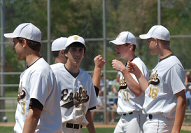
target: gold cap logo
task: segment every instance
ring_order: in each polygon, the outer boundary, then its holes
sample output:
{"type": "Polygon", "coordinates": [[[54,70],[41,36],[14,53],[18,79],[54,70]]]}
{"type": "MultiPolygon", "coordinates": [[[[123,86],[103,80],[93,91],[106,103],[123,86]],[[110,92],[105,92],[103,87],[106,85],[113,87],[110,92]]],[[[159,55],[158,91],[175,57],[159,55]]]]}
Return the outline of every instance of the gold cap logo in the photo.
{"type": "Polygon", "coordinates": [[[75,35],[74,38],[74,40],[78,40],[79,36],[75,35]]]}

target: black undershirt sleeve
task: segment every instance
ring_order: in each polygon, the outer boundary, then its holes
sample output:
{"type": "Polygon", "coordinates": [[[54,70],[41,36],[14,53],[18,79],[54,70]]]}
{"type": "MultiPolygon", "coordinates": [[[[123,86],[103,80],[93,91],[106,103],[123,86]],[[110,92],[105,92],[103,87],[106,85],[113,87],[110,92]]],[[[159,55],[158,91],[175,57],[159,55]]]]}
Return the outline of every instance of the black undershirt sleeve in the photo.
{"type": "Polygon", "coordinates": [[[96,94],[97,98],[99,93],[99,88],[95,86],[94,86],[96,94]]]}
{"type": "Polygon", "coordinates": [[[88,110],[92,110],[96,109],[96,106],[93,107],[88,109],[88,110]]]}
{"type": "MultiPolygon", "coordinates": [[[[99,88],[95,86],[94,86],[96,94],[96,97],[98,97],[99,92],[99,88]]],[[[92,110],[96,109],[96,105],[95,107],[90,108],[87,110],[92,110]]]]}
{"type": "MultiPolygon", "coordinates": [[[[96,94],[96,97],[98,97],[99,92],[99,88],[95,86],[94,86],[96,94]]],[[[88,110],[92,110],[96,109],[96,106],[93,107],[88,109],[88,110]]]]}
{"type": "Polygon", "coordinates": [[[29,108],[31,109],[32,108],[36,108],[42,111],[43,110],[43,106],[37,99],[33,98],[31,98],[30,101],[29,108]]]}

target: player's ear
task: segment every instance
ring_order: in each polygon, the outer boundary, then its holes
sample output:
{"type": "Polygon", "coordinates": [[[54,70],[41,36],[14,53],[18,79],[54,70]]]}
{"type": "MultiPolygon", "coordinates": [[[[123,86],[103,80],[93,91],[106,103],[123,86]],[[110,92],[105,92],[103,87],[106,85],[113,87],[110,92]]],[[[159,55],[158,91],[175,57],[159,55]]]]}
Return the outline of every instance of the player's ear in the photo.
{"type": "Polygon", "coordinates": [[[23,39],[22,42],[22,47],[27,47],[28,45],[27,46],[28,42],[26,39],[23,39]]]}
{"type": "Polygon", "coordinates": [[[159,40],[158,39],[154,39],[156,40],[156,47],[159,43],[159,40]]]}
{"type": "Polygon", "coordinates": [[[65,54],[64,50],[61,50],[60,52],[63,56],[65,54]]]}
{"type": "Polygon", "coordinates": [[[132,52],[133,48],[133,44],[130,44],[130,49],[132,52]]]}
{"type": "Polygon", "coordinates": [[[130,49],[132,52],[134,48],[134,44],[130,44],[130,49]]]}
{"type": "Polygon", "coordinates": [[[64,53],[61,49],[59,52],[60,57],[61,56],[65,54],[64,53]]]}
{"type": "Polygon", "coordinates": [[[69,54],[65,53],[65,57],[68,57],[68,55],[69,54]]]}
{"type": "Polygon", "coordinates": [[[65,57],[68,57],[68,48],[64,49],[66,50],[63,50],[65,57]]]}

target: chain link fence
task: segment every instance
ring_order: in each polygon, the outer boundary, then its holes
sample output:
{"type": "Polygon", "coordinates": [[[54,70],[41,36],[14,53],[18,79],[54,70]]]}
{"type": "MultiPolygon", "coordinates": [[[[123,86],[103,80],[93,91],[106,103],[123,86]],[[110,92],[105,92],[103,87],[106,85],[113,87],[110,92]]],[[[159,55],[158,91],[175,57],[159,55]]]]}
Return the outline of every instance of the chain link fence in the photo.
{"type": "MultiPolygon", "coordinates": [[[[112,81],[116,79],[117,72],[113,70],[111,65],[112,59],[119,59],[117,56],[113,45],[108,43],[112,38],[110,37],[115,37],[119,34],[120,30],[132,30],[132,33],[139,33],[140,29],[138,27],[145,24],[145,22],[152,23],[156,23],[157,13],[151,14],[156,18],[153,18],[152,22],[146,20],[149,15],[142,17],[146,12],[145,5],[150,3],[147,1],[142,2],[138,1],[132,1],[128,6],[129,8],[124,7],[119,5],[120,1],[117,0],[115,6],[112,8],[107,6],[107,21],[116,21],[117,25],[107,25],[108,31],[107,30],[108,35],[106,47],[106,51],[104,51],[104,38],[97,38],[98,34],[95,38],[85,38],[87,48],[85,57],[82,63],[82,68],[87,71],[91,74],[93,70],[94,64],[93,60],[96,55],[101,54],[102,56],[106,55],[106,73],[106,79],[108,84],[106,86],[108,98],[107,99],[108,116],[107,123],[111,122],[112,118],[113,112],[115,112],[112,107],[113,103],[112,102],[115,97],[112,93],[112,81]],[[119,9],[127,12],[117,12],[119,13],[113,12],[119,9]],[[135,11],[133,9],[137,8],[137,6],[142,4],[141,8],[140,8],[135,11]],[[123,24],[119,23],[121,19],[125,22],[123,24]],[[140,23],[137,16],[142,18],[140,23]],[[129,16],[134,13],[138,13],[136,15],[129,16]],[[134,23],[137,24],[137,27],[134,27],[134,23]],[[130,24],[131,20],[135,22],[130,24]],[[130,8],[130,4],[131,4],[133,8],[130,8]],[[115,33],[111,31],[117,31],[115,33]]],[[[1,90],[3,94],[0,98],[0,121],[9,122],[14,122],[14,114],[16,109],[19,78],[21,71],[25,69],[26,65],[24,62],[18,62],[14,56],[13,52],[11,42],[5,42],[5,71],[2,71],[1,74],[5,78],[4,82],[0,84],[1,90]],[[14,64],[10,64],[11,61],[14,64]]],[[[191,46],[191,35],[171,35],[171,47],[175,54],[180,60],[187,71],[191,71],[191,66],[190,62],[191,58],[190,54],[191,46]]],[[[92,28],[95,32],[102,36],[103,25],[101,21],[102,13],[102,4],[100,1],[98,5],[94,5],[98,7],[95,13],[91,13],[87,16],[83,16],[85,20],[84,27],[79,24],[74,26],[82,27],[81,31],[76,32],[86,36],[90,36],[88,28],[92,28]],[[85,19],[86,18],[91,17],[92,14],[93,18],[98,17],[97,19],[85,19]],[[93,23],[95,27],[93,29],[90,24],[93,23]]],[[[146,41],[141,40],[137,38],[139,46],[137,48],[136,54],[142,59],[150,70],[154,67],[157,62],[157,57],[150,56],[146,41]]],[[[51,53],[47,51],[50,47],[48,41],[44,40],[42,43],[41,55],[47,60],[50,58],[50,64],[54,63],[51,53]]],[[[100,109],[102,110],[97,110],[97,116],[95,120],[99,122],[104,122],[104,108],[100,109]],[[101,113],[101,115],[98,114],[101,113]]],[[[191,124],[191,114],[189,110],[187,110],[185,120],[186,124],[191,124]]],[[[12,23],[11,18],[18,17],[13,13],[7,14],[7,20],[9,20],[8,24],[12,23]]],[[[40,21],[47,22],[48,18],[44,20],[43,18],[39,17],[32,21],[40,25],[40,21]]],[[[79,16],[73,16],[69,13],[64,15],[68,16],[67,17],[71,15],[75,21],[80,20],[79,16]]],[[[59,31],[53,30],[52,33],[58,32],[62,32],[66,33],[64,28],[60,28],[59,31]]],[[[21,23],[29,20],[24,19],[16,21],[21,23]]],[[[52,26],[56,29],[56,22],[52,21],[52,26]]],[[[171,9],[165,9],[165,13],[163,17],[164,18],[167,13],[167,11],[171,9]]],[[[53,12],[52,17],[56,18],[56,14],[57,13],[53,12]]],[[[1,68],[3,64],[3,57],[1,56],[1,68]]],[[[157,8],[155,1],[155,4],[151,5],[153,8],[157,8]]],[[[24,2],[32,2],[31,5],[36,3],[30,0],[24,2]]],[[[41,16],[47,9],[42,9],[41,16]]],[[[15,0],[10,0],[10,4],[16,2],[15,0]]],[[[115,123],[119,117],[116,115],[115,123]]],[[[31,4],[25,4],[26,8],[31,4]]],[[[20,13],[24,16],[21,18],[25,18],[25,14],[20,13]]],[[[108,5],[112,3],[111,1],[108,1],[108,5]]],[[[165,23],[163,18],[161,22],[165,23]]],[[[76,30],[73,28],[74,31],[69,32],[72,33],[76,30]]],[[[91,36],[95,36],[94,35],[93,31],[91,36]]],[[[145,28],[147,26],[142,26],[142,28],[145,28]]],[[[1,47],[4,43],[0,43],[1,47]]],[[[1,54],[2,56],[2,46],[1,48],[1,54]]],[[[48,2],[46,1],[38,1],[41,2],[48,2]]],[[[164,9],[164,3],[163,5],[163,11],[164,9]]],[[[56,38],[54,35],[52,38],[56,38]]],[[[1,30],[3,27],[1,25],[1,30]]],[[[170,2],[166,1],[167,2],[171,4],[170,2]]],[[[46,36],[46,33],[43,35],[46,36]]],[[[10,10],[13,8],[9,8],[10,10]]],[[[45,29],[42,30],[46,31],[45,29]]],[[[65,25],[62,26],[65,27],[65,25]]]]}

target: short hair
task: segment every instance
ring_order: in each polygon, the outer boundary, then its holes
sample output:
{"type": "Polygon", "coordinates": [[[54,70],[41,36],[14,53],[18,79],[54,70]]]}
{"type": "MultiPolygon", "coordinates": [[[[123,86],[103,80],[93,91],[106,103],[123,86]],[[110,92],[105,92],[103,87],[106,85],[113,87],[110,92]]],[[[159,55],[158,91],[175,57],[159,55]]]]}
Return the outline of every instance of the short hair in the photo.
{"type": "Polygon", "coordinates": [[[54,58],[58,57],[59,56],[59,52],[61,51],[52,51],[52,54],[54,58]]]}
{"type": "Polygon", "coordinates": [[[169,45],[170,43],[170,41],[162,40],[158,39],[162,44],[169,45]]]}
{"type": "Polygon", "coordinates": [[[132,47],[133,45],[133,51],[137,50],[136,49],[136,45],[133,44],[132,47]]]}
{"type": "Polygon", "coordinates": [[[131,50],[135,51],[136,49],[136,45],[134,44],[127,43],[125,44],[126,46],[130,45],[134,48],[131,50]]]}
{"type": "Polygon", "coordinates": [[[67,47],[66,48],[64,51],[66,52],[64,53],[68,53],[68,52],[71,46],[72,47],[79,47],[84,48],[84,54],[86,52],[86,48],[83,44],[78,42],[75,42],[73,43],[67,47]]]}
{"type": "Polygon", "coordinates": [[[25,39],[27,42],[29,47],[33,50],[37,52],[40,52],[41,44],[42,43],[34,41],[27,39],[23,38],[19,37],[15,38],[21,43],[23,42],[23,39],[25,39]]]}

